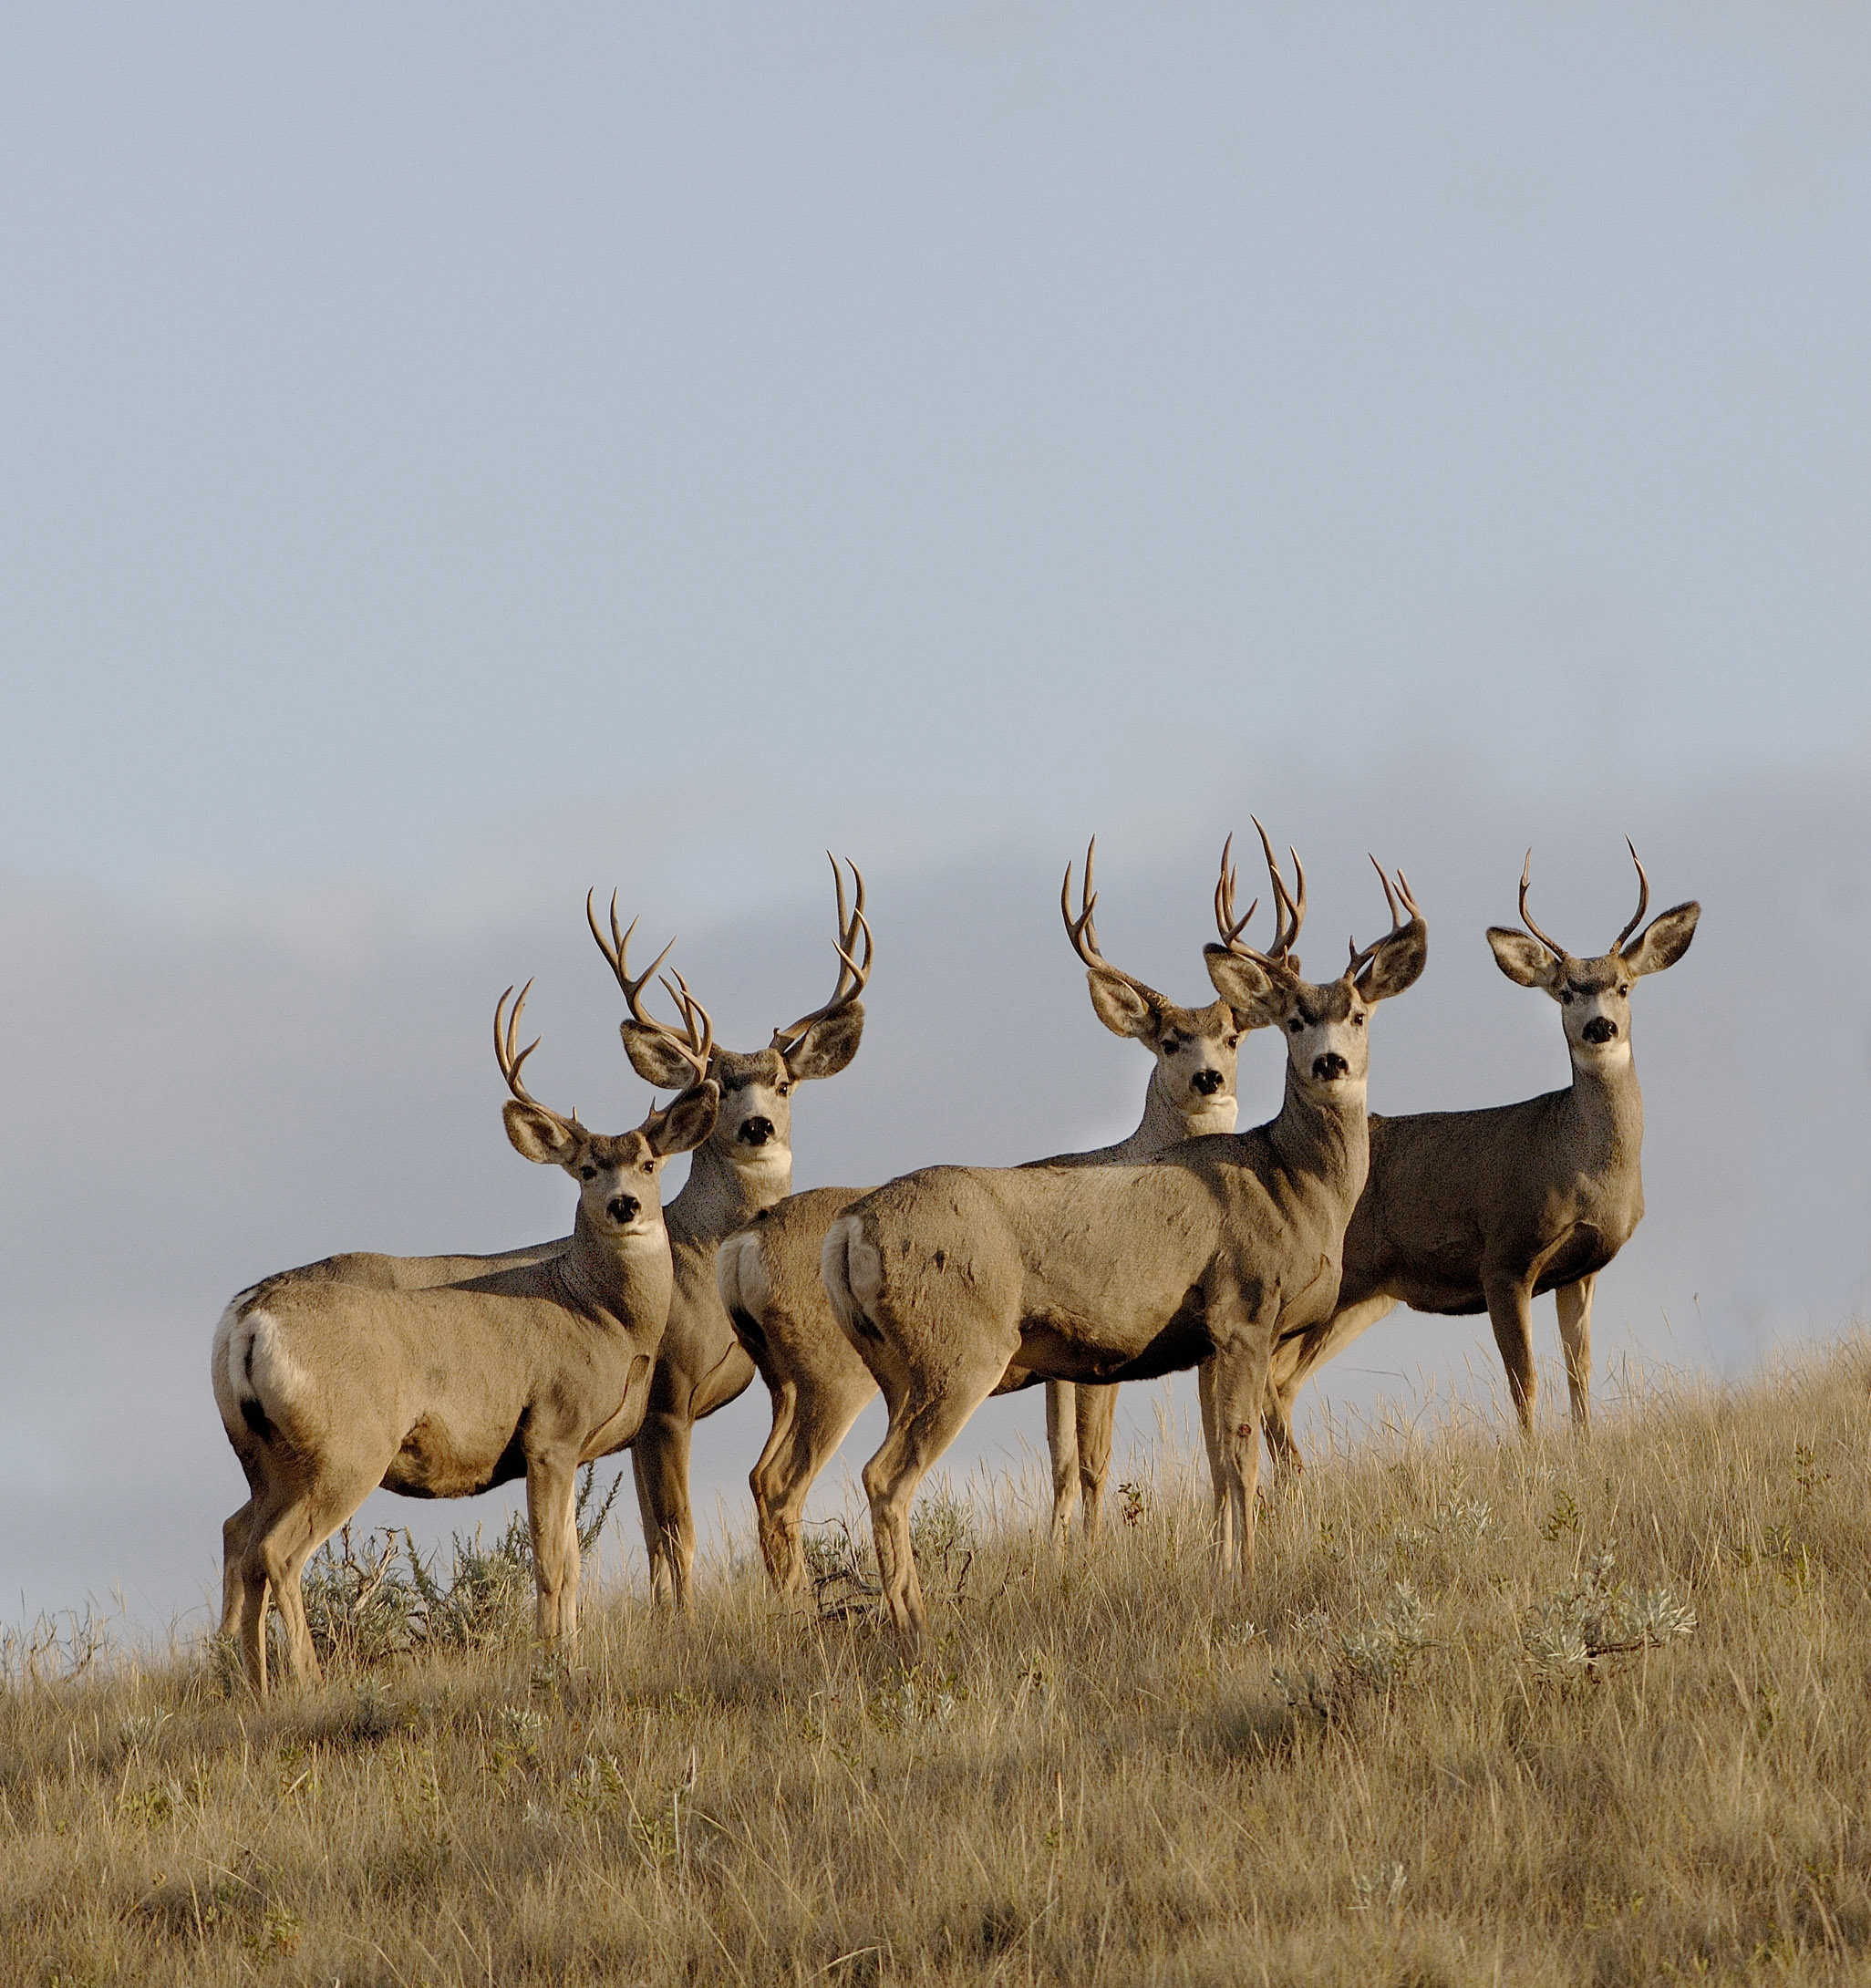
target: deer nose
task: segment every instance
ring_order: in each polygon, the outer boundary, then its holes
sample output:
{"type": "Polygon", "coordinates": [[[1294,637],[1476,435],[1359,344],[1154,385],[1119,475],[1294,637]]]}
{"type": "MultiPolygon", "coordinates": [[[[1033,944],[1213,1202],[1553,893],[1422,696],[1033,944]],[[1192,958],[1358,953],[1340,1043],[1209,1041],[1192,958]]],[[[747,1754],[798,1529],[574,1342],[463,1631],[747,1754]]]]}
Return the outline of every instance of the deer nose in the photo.
{"type": "Polygon", "coordinates": [[[1345,1057],[1334,1051],[1317,1056],[1312,1066],[1314,1077],[1320,1081],[1329,1081],[1345,1076],[1349,1072],[1349,1064],[1345,1057]]]}
{"type": "Polygon", "coordinates": [[[764,1116],[753,1116],[742,1122],[736,1135],[739,1140],[754,1147],[762,1146],[774,1136],[774,1127],[770,1119],[764,1116]]]}
{"type": "Polygon", "coordinates": [[[1193,1089],[1201,1095],[1211,1096],[1221,1090],[1225,1081],[1222,1072],[1213,1069],[1204,1069],[1195,1072],[1191,1081],[1193,1089]]]}
{"type": "Polygon", "coordinates": [[[611,1198],[607,1204],[607,1211],[613,1219],[622,1225],[634,1219],[639,1212],[642,1205],[636,1197],[626,1195],[620,1195],[611,1198]]]}
{"type": "Polygon", "coordinates": [[[1582,1032],[1586,1041],[1594,1044],[1601,1044],[1614,1041],[1618,1033],[1618,1024],[1606,1016],[1597,1016],[1587,1023],[1582,1032]]]}

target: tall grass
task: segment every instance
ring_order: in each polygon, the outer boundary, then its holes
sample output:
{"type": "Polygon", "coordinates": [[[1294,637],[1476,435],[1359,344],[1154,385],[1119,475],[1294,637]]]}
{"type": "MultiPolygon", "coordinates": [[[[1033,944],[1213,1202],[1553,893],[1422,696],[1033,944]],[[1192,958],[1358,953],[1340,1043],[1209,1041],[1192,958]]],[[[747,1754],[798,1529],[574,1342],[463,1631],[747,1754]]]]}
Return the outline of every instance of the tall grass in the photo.
{"type": "Polygon", "coordinates": [[[813,1601],[781,1609],[751,1564],[718,1568],[686,1624],[625,1600],[595,1610],[570,1668],[509,1635],[342,1651],[323,1688],[256,1709],[206,1652],[159,1662],[42,1651],[34,1674],[18,1643],[0,1711],[0,1969],[33,1983],[1298,1983],[1861,1982],[1871,1977],[1871,1348],[1856,1340],[1827,1357],[1731,1391],[1675,1382],[1624,1404],[1588,1443],[1504,1440],[1475,1429],[1356,1445],[1315,1460],[1301,1489],[1266,1509],[1257,1578],[1241,1599],[1217,1592],[1196,1473],[1170,1457],[1116,1497],[1110,1538],[1058,1567],[1033,1523],[935,1496],[918,1520],[937,1655],[906,1671],[873,1616],[862,1527],[818,1534],[813,1601]]]}

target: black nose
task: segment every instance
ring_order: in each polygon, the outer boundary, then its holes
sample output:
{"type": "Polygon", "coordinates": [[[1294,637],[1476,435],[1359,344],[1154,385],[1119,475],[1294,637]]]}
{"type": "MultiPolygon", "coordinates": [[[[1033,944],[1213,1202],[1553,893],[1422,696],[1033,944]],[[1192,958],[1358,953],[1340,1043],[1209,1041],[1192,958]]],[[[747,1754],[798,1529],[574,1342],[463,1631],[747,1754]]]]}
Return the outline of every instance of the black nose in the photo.
{"type": "Polygon", "coordinates": [[[770,1120],[764,1116],[755,1116],[743,1121],[737,1133],[737,1139],[754,1147],[762,1146],[774,1136],[774,1128],[770,1120]]]}
{"type": "Polygon", "coordinates": [[[1195,1073],[1192,1079],[1192,1088],[1200,1094],[1206,1096],[1214,1094],[1222,1089],[1224,1082],[1223,1073],[1217,1070],[1204,1069],[1195,1073]]]}
{"type": "Polygon", "coordinates": [[[607,1210],[612,1218],[621,1224],[629,1222],[636,1217],[641,1207],[641,1202],[635,1196],[625,1195],[613,1197],[607,1204],[607,1210]]]}
{"type": "Polygon", "coordinates": [[[1607,1017],[1597,1016],[1587,1023],[1582,1032],[1585,1040],[1592,1044],[1601,1044],[1616,1040],[1618,1026],[1607,1017]]]}
{"type": "Polygon", "coordinates": [[[1312,1073],[1317,1080],[1328,1081],[1345,1076],[1349,1072],[1349,1063],[1341,1054],[1334,1051],[1322,1054],[1315,1059],[1312,1073]]]}

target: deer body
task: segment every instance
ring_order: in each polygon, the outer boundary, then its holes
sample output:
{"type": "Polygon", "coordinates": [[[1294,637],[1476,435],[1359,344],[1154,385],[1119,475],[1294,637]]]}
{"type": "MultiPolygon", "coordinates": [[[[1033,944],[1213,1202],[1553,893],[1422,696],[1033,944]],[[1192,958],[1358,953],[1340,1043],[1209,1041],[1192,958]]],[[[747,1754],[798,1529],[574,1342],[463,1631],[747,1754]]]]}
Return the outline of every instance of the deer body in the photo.
{"type": "Polygon", "coordinates": [[[1283,1469],[1298,1468],[1290,1420],[1296,1393],[1310,1373],[1401,1302],[1422,1313],[1490,1316],[1521,1424],[1531,1430],[1536,1393],[1529,1310],[1535,1295],[1555,1291],[1574,1426],[1589,1428],[1590,1320],[1597,1278],[1629,1239],[1645,1213],[1640,1163],[1645,1113],[1631,1046],[1628,997],[1636,978],[1668,968],[1690,947],[1700,909],[1691,902],[1659,914],[1637,939],[1625,943],[1648,907],[1641,864],[1638,911],[1607,954],[1583,960],[1513,928],[1491,928],[1487,937],[1504,973],[1520,984],[1540,988],[1560,1004],[1573,1073],[1570,1087],[1497,1108],[1371,1118],[1370,1180],[1347,1231],[1339,1308],[1330,1320],[1283,1341],[1274,1358],[1266,1415],[1267,1440],[1283,1469]]]}
{"type": "MultiPolygon", "coordinates": [[[[832,1315],[820,1268],[826,1232],[832,1219],[869,1189],[824,1187],[789,1196],[722,1244],[717,1271],[721,1298],[739,1342],[769,1389],[774,1409],[770,1434],[750,1475],[760,1548],[770,1577],[780,1594],[796,1593],[804,1582],[801,1517],[812,1484],[877,1387],[832,1315]]],[[[1154,1057],[1142,1119],[1128,1139],[1105,1148],[1034,1164],[1060,1168],[1134,1163],[1189,1136],[1234,1130],[1237,1019],[1221,999],[1199,1010],[1179,1007],[1101,958],[1093,925],[1092,850],[1088,849],[1081,914],[1071,916],[1069,867],[1061,913],[1084,964],[1095,1013],[1112,1032],[1142,1041],[1154,1057]]],[[[1053,1474],[1055,1536],[1061,1538],[1082,1478],[1089,1530],[1097,1531],[1110,1449],[1115,1391],[1050,1381],[1047,1386],[1048,1436],[1053,1474]]],[[[1026,1386],[1038,1377],[1021,1371],[1005,1378],[997,1393],[1026,1386]]]]}
{"type": "Polygon", "coordinates": [[[1251,1569],[1260,1410],[1275,1341],[1330,1315],[1337,1299],[1344,1231],[1368,1169],[1365,1091],[1370,1005],[1409,986],[1422,966],[1427,937],[1417,916],[1354,959],[1344,977],[1321,988],[1300,980],[1287,957],[1304,911],[1301,896],[1270,956],[1232,944],[1207,949],[1211,978],[1243,1026],[1281,1024],[1289,1043],[1286,1098],[1277,1119],[1248,1134],[1187,1141],[1143,1166],[933,1168],[875,1189],[832,1221],[822,1270],[836,1317],[886,1397],[890,1429],[864,1471],[886,1609],[906,1641],[920,1644],[926,1623],[908,1534],[908,1510],[921,1479],[985,1397],[1015,1374],[1103,1384],[1212,1362],[1215,1460],[1226,1484],[1219,1550],[1241,1579],[1251,1569]]]}
{"type": "MultiPolygon", "coordinates": [[[[527,1159],[563,1166],[582,1183],[571,1244],[561,1255],[438,1289],[398,1289],[287,1274],[243,1291],[225,1310],[214,1333],[211,1373],[223,1427],[247,1476],[252,1498],[223,1532],[237,1555],[226,1576],[243,1664],[256,1692],[266,1691],[265,1618],[270,1600],[282,1613],[290,1670],[302,1681],[318,1674],[300,1585],[305,1560],[379,1486],[411,1496],[463,1496],[524,1475],[543,1638],[575,1631],[579,1557],[574,1513],[577,1465],[629,1443],[642,1420],[674,1282],[657,1185],[665,1160],[708,1136],[719,1098],[715,1083],[699,1080],[634,1133],[605,1138],[549,1111],[525,1093],[515,1041],[523,994],[503,1032],[497,1010],[496,1046],[513,1096],[503,1110],[510,1140],[527,1159]]],[[[708,1041],[690,1041],[693,1071],[707,1069],[708,1041]]]]}

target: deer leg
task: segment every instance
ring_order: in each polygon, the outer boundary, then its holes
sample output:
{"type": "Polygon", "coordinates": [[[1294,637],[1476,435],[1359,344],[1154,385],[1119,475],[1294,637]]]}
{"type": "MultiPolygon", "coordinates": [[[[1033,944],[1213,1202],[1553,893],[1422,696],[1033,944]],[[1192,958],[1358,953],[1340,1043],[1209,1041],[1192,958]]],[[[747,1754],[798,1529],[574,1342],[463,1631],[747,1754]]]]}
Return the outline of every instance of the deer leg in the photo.
{"type": "Polygon", "coordinates": [[[1076,1389],[1078,1468],[1083,1505],[1083,1531],[1088,1539],[1097,1540],[1102,1530],[1103,1505],[1112,1444],[1117,1393],[1116,1385],[1080,1386],[1076,1389]]]}
{"type": "Polygon", "coordinates": [[[822,1372],[806,1370],[774,1389],[775,1428],[750,1477],[761,1551],[774,1586],[782,1596],[797,1595],[805,1585],[801,1535],[803,1507],[812,1484],[876,1390],[874,1382],[841,1340],[836,1350],[846,1356],[837,1368],[822,1372]]]}
{"type": "Polygon", "coordinates": [[[1564,1350],[1572,1422],[1578,1434],[1588,1434],[1590,1424],[1589,1393],[1591,1368],[1590,1325],[1596,1282],[1596,1272],[1556,1290],[1555,1294],[1560,1335],[1564,1350]]]}
{"type": "Polygon", "coordinates": [[[229,1638],[238,1638],[244,1588],[243,1567],[255,1503],[252,1498],[223,1523],[223,1588],[220,1635],[229,1638]]]}
{"type": "Polygon", "coordinates": [[[1212,1355],[1197,1368],[1198,1405],[1204,1447],[1210,1468],[1213,1502],[1213,1519],[1217,1527],[1221,1524],[1226,1491],[1219,1433],[1215,1419],[1215,1362],[1212,1355]]]}
{"type": "Polygon", "coordinates": [[[1078,1495],[1080,1475],[1077,1436],[1076,1388],[1073,1382],[1049,1380],[1044,1385],[1047,1437],[1053,1489],[1051,1536],[1055,1549],[1063,1554],[1068,1539],[1070,1517],[1078,1495]]]}
{"type": "Polygon", "coordinates": [[[1318,1369],[1395,1309],[1396,1299],[1380,1294],[1343,1308],[1322,1326],[1314,1328],[1277,1348],[1271,1368],[1267,1439],[1277,1469],[1282,1477],[1302,1474],[1303,1461],[1291,1435],[1292,1411],[1298,1391],[1318,1369]]]}
{"type": "Polygon", "coordinates": [[[576,1449],[557,1447],[527,1457],[528,1524],[534,1558],[536,1588],[536,1632],[542,1641],[569,1641],[575,1633],[580,1561],[575,1527],[575,1486],[577,1465],[576,1449]]]}
{"type": "Polygon", "coordinates": [[[1261,1436],[1260,1419],[1267,1389],[1268,1334],[1255,1331],[1213,1358],[1212,1403],[1225,1502],[1221,1505],[1217,1548],[1220,1569],[1245,1584],[1254,1569],[1255,1502],[1258,1475],[1261,1436]]]}
{"type": "Polygon", "coordinates": [[[652,1593],[656,1603],[687,1613],[691,1607],[690,1579],[695,1551],[695,1532],[688,1494],[688,1463],[693,1424],[687,1416],[671,1411],[653,1411],[646,1416],[632,1447],[633,1466],[650,1568],[652,1593]]]}
{"type": "Polygon", "coordinates": [[[1532,1348],[1530,1289],[1516,1275],[1483,1278],[1483,1291],[1496,1341],[1504,1365],[1512,1396],[1525,1434],[1532,1434],[1537,1389],[1532,1348]]]}
{"type": "Polygon", "coordinates": [[[926,1613],[910,1541],[909,1510],[922,1478],[1003,1375],[1013,1351],[1003,1344],[984,1360],[977,1358],[958,1372],[951,1369],[933,1389],[925,1379],[891,1373],[884,1387],[892,1414],[884,1443],[863,1469],[863,1478],[871,1507],[877,1560],[885,1605],[893,1623],[911,1652],[919,1652],[926,1641],[926,1613]]]}

